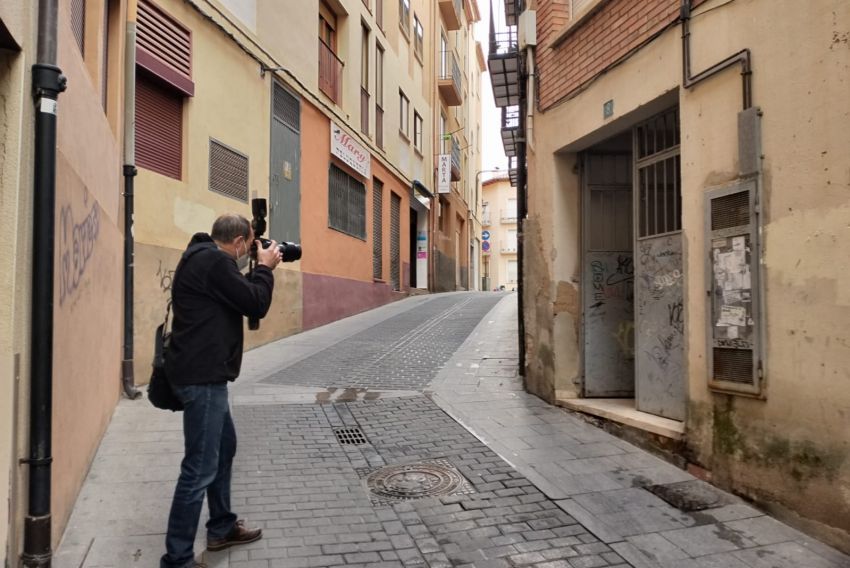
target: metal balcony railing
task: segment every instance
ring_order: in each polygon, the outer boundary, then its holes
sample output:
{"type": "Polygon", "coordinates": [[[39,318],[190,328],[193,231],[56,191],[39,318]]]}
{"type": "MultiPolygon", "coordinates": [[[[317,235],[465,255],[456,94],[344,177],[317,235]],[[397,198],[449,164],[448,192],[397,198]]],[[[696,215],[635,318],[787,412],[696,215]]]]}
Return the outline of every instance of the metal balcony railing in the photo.
{"type": "Polygon", "coordinates": [[[496,33],[492,19],[491,19],[490,42],[488,57],[488,68],[491,78],[495,101],[497,107],[515,106],[519,104],[521,59],[518,48],[518,38],[516,29],[512,28],[508,31],[496,33]]]}
{"type": "Polygon", "coordinates": [[[322,92],[337,104],[340,103],[341,84],[343,63],[329,46],[320,40],[319,43],[319,87],[322,92]]]}
{"type": "Polygon", "coordinates": [[[463,100],[462,93],[462,75],[455,56],[452,51],[443,51],[440,55],[440,71],[438,79],[438,87],[441,95],[449,106],[457,106],[461,104],[463,100]]]}
{"type": "Polygon", "coordinates": [[[502,123],[501,134],[504,150],[507,157],[517,157],[517,145],[519,137],[519,125],[520,111],[518,106],[516,107],[506,107],[502,108],[502,123]]]}

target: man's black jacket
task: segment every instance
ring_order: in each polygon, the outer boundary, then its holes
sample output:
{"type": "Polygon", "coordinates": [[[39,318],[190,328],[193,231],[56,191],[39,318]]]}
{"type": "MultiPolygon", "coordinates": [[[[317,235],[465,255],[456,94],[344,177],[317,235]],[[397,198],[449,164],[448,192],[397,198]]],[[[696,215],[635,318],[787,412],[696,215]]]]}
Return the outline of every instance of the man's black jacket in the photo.
{"type": "Polygon", "coordinates": [[[171,338],[166,357],[166,371],[171,383],[177,385],[216,383],[235,380],[240,372],[243,347],[243,316],[265,317],[271,303],[274,280],[272,270],[259,264],[250,278],[240,273],[234,259],[218,248],[206,232],[194,235],[177,268],[172,287],[172,309],[174,313],[171,338]]]}

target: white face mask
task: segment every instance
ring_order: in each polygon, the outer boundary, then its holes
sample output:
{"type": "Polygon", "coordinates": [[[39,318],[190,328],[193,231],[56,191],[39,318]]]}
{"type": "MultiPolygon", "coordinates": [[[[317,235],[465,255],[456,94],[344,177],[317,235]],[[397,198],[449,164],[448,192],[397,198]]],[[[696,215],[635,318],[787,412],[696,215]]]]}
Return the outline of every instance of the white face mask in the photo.
{"type": "Polygon", "coordinates": [[[250,259],[247,246],[246,246],[244,254],[240,255],[238,245],[237,246],[237,258],[236,260],[238,269],[241,271],[248,267],[249,261],[250,259]]]}

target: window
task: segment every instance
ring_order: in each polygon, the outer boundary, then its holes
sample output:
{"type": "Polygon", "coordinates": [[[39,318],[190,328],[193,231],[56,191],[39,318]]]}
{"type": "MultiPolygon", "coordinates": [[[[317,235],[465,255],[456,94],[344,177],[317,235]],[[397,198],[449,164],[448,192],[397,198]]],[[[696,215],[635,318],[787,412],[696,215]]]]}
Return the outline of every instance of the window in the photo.
{"type": "Polygon", "coordinates": [[[512,198],[508,200],[506,214],[506,219],[517,219],[517,198],[512,198]]]}
{"type": "Polygon", "coordinates": [[[517,230],[508,230],[507,233],[506,251],[517,251],[517,230]]]}
{"type": "Polygon", "coordinates": [[[364,184],[348,174],[338,167],[331,163],[329,171],[329,215],[328,219],[329,227],[354,237],[365,240],[366,236],[365,223],[365,196],[366,192],[364,184]]]}
{"type": "Polygon", "coordinates": [[[341,99],[342,64],[336,54],[336,32],[337,22],[336,15],[323,0],[319,5],[319,51],[318,55],[319,61],[319,88],[325,95],[339,105],[341,99]]]}
{"type": "Polygon", "coordinates": [[[518,266],[516,260],[509,260],[507,263],[507,279],[509,283],[516,283],[518,276],[518,266]]]}
{"type": "Polygon", "coordinates": [[[415,54],[421,65],[422,65],[424,49],[424,29],[417,15],[414,15],[414,48],[415,54]]]}
{"type": "Polygon", "coordinates": [[[447,39],[444,32],[440,35],[440,70],[439,77],[446,77],[450,76],[449,67],[449,48],[447,39]]]}
{"type": "Polygon", "coordinates": [[[178,180],[182,178],[182,122],[183,96],[167,88],[160,82],[155,80],[144,71],[137,74],[136,96],[135,149],[136,162],[138,166],[178,180]]]}
{"type": "Polygon", "coordinates": [[[369,108],[370,104],[369,85],[369,64],[370,42],[370,29],[364,24],[362,24],[361,61],[361,132],[368,135],[369,133],[369,108]]]}
{"type": "Polygon", "coordinates": [[[440,122],[440,139],[438,145],[439,153],[444,154],[446,153],[445,149],[446,149],[447,123],[447,119],[445,115],[441,111],[440,122]]]}
{"type": "Polygon", "coordinates": [[[422,153],[423,126],[423,120],[418,112],[414,111],[414,145],[415,149],[422,153]]]}
{"type": "Polygon", "coordinates": [[[410,0],[399,0],[399,12],[400,26],[402,30],[405,37],[409,39],[410,29],[410,0]]]}
{"type": "Polygon", "coordinates": [[[384,49],[376,41],[376,62],[375,67],[376,71],[375,92],[375,137],[377,146],[382,149],[384,148],[383,139],[383,107],[384,103],[383,98],[384,77],[384,49]]]}
{"type": "Polygon", "coordinates": [[[409,131],[409,100],[403,92],[399,91],[400,104],[399,127],[400,132],[404,137],[409,139],[410,132],[409,131]]]}
{"type": "Polygon", "coordinates": [[[73,35],[81,54],[85,55],[85,32],[86,0],[71,0],[71,23],[73,35]]]}
{"type": "Polygon", "coordinates": [[[374,14],[377,26],[383,31],[383,0],[375,0],[375,12],[374,14]]]}
{"type": "Polygon", "coordinates": [[[248,157],[213,139],[210,139],[209,152],[209,190],[247,203],[248,199],[249,173],[248,166],[249,162],[248,157]]]}
{"type": "Polygon", "coordinates": [[[336,52],[336,29],[337,23],[335,14],[323,0],[319,6],[319,38],[331,51],[336,52]]]}

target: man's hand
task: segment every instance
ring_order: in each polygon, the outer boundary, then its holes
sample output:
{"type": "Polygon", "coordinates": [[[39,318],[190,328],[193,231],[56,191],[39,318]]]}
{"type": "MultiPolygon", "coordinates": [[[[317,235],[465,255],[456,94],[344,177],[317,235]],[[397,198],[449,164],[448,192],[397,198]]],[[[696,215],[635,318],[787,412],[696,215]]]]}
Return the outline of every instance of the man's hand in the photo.
{"type": "Polygon", "coordinates": [[[266,266],[273,270],[278,265],[281,260],[281,254],[278,247],[278,243],[273,240],[268,248],[263,248],[262,243],[257,239],[255,243],[257,247],[257,260],[258,264],[266,266]]]}

